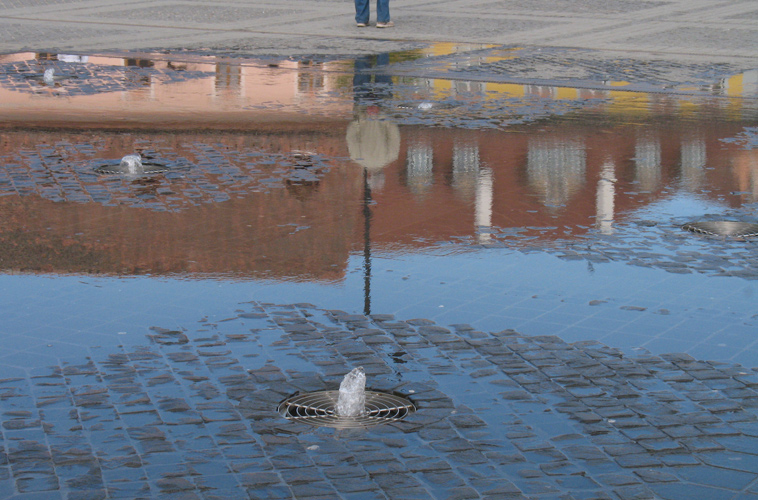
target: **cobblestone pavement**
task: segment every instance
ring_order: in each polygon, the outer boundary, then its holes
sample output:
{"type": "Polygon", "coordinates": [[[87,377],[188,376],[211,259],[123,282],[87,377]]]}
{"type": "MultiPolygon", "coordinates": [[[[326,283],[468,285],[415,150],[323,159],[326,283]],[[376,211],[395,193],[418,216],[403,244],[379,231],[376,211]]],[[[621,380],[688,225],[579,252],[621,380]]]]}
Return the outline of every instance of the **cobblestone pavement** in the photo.
{"type": "Polygon", "coordinates": [[[753,0],[707,0],[627,1],[573,0],[556,3],[548,1],[527,2],[480,0],[409,0],[393,3],[391,13],[396,26],[390,30],[360,29],[355,26],[353,4],[347,0],[143,0],[126,6],[119,0],[0,0],[0,52],[36,51],[77,52],[169,49],[174,50],[210,50],[243,54],[347,54],[351,55],[404,50],[433,42],[490,44],[526,47],[563,47],[621,54],[642,59],[653,57],[679,63],[755,62],[758,58],[758,4],[753,0]]]}
{"type": "Polygon", "coordinates": [[[489,334],[459,324],[446,328],[424,319],[401,320],[390,315],[366,316],[320,310],[308,304],[284,305],[245,303],[225,320],[176,331],[155,326],[148,336],[122,335],[110,346],[85,342],[79,359],[69,358],[57,366],[30,368],[0,366],[0,400],[2,404],[2,449],[0,455],[0,495],[4,498],[149,498],[468,499],[472,498],[597,499],[746,499],[758,497],[758,375],[738,365],[698,361],[686,355],[628,357],[597,342],[566,343],[553,336],[527,337],[510,330],[489,334]],[[342,376],[354,366],[364,366],[370,389],[397,393],[411,398],[419,409],[404,421],[362,430],[334,430],[283,419],[276,412],[277,403],[294,393],[336,388],[342,376]]]}

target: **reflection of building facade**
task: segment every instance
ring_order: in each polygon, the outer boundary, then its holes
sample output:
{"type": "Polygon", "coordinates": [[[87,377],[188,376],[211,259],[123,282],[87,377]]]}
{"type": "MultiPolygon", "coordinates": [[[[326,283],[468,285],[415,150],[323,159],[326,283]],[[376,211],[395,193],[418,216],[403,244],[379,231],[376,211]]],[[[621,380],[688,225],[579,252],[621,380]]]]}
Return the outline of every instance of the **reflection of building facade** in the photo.
{"type": "MultiPolygon", "coordinates": [[[[77,132],[1,132],[0,237],[2,270],[118,274],[169,273],[334,280],[344,276],[349,254],[362,247],[361,212],[363,177],[361,165],[347,160],[333,161],[314,180],[299,182],[297,175],[261,152],[291,152],[307,148],[323,157],[348,158],[344,127],[327,132],[279,129],[269,134],[179,134],[171,132],[145,135],[77,132]],[[187,174],[136,183],[92,176],[90,158],[112,155],[146,141],[163,144],[162,151],[187,160],[187,174]]],[[[514,228],[545,240],[586,233],[593,226],[606,233],[638,207],[698,184],[709,187],[708,196],[725,200],[732,191],[751,191],[757,201],[758,153],[725,145],[706,130],[694,135],[689,124],[679,129],[649,130],[644,139],[622,127],[599,135],[594,128],[556,125],[532,133],[484,132],[402,127],[398,157],[382,169],[383,186],[373,191],[371,243],[376,249],[420,246],[461,237],[487,244],[491,232],[514,228]],[[641,190],[640,170],[654,169],[656,182],[641,190]]],[[[719,132],[736,134],[739,125],[719,132]]]]}
{"type": "Polygon", "coordinates": [[[12,85],[0,85],[0,99],[13,114],[4,116],[7,122],[19,124],[47,121],[50,125],[69,125],[73,123],[92,123],[107,128],[147,124],[177,128],[189,128],[199,121],[206,127],[243,129],[252,127],[272,117],[280,121],[288,119],[299,124],[309,119],[307,112],[320,114],[320,121],[329,116],[341,120],[348,119],[353,112],[350,102],[335,102],[330,94],[336,89],[340,76],[330,71],[328,66],[342,63],[325,63],[316,69],[309,64],[283,60],[273,67],[263,64],[243,64],[217,61],[213,58],[200,58],[196,61],[179,63],[158,59],[154,60],[88,56],[85,62],[71,62],[70,58],[48,55],[40,59],[33,53],[0,55],[0,63],[9,66],[5,76],[16,78],[12,85]],[[49,67],[56,68],[56,75],[76,77],[55,85],[43,85],[27,78],[31,71],[41,73],[49,67]]]}
{"type": "MultiPolygon", "coordinates": [[[[343,278],[349,254],[363,247],[362,205],[364,184],[362,168],[368,168],[371,194],[371,244],[378,248],[418,247],[459,237],[486,244],[500,230],[516,229],[535,239],[550,240],[597,230],[607,234],[632,211],[684,189],[732,204],[758,201],[758,152],[721,139],[742,134],[746,121],[733,108],[716,109],[711,117],[717,124],[679,120],[675,105],[660,96],[609,91],[593,105],[591,121],[578,115],[498,130],[485,131],[380,125],[390,140],[367,156],[364,142],[352,152],[347,140],[354,107],[351,96],[335,103],[338,76],[283,61],[278,67],[229,65],[211,61],[188,63],[121,61],[146,71],[133,74],[148,79],[126,90],[58,99],[57,86],[38,93],[0,87],[4,128],[0,135],[0,268],[6,271],[125,273],[172,273],[335,280],[343,278]],[[183,164],[184,172],[131,182],[95,177],[91,167],[96,159],[117,158],[141,147],[183,164]],[[330,159],[322,170],[298,167],[292,157],[303,154],[330,159]],[[45,132],[58,115],[69,131],[45,132]],[[157,132],[140,133],[147,123],[157,132]],[[634,120],[615,119],[627,112],[634,120]]],[[[553,99],[594,99],[591,91],[487,83],[486,90],[553,99]]],[[[34,91],[45,86],[22,82],[34,91]]],[[[0,64],[13,58],[0,55],[0,64]]]]}

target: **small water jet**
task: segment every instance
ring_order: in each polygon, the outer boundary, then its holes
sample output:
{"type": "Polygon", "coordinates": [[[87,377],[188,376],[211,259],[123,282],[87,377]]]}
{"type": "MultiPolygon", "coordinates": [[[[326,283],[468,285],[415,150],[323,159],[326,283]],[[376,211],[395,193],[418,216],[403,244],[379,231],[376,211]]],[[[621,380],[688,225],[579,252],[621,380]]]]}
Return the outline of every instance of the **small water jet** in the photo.
{"type": "Polygon", "coordinates": [[[338,390],[312,392],[295,395],[283,401],[277,408],[278,413],[287,419],[300,421],[315,426],[336,428],[340,429],[369,427],[385,423],[400,421],[416,410],[415,405],[409,400],[401,396],[365,389],[366,377],[362,368],[355,368],[344,377],[338,390]]]}
{"type": "Polygon", "coordinates": [[[44,71],[43,78],[44,83],[48,85],[54,85],[55,81],[55,75],[54,77],[55,69],[53,68],[49,68],[44,71]]]}
{"type": "Polygon", "coordinates": [[[354,369],[346,375],[340,385],[338,400],[335,408],[335,412],[338,416],[349,417],[356,417],[362,415],[365,411],[365,388],[366,378],[365,373],[362,367],[354,368],[354,369]]]}
{"type": "Polygon", "coordinates": [[[124,156],[121,160],[119,166],[125,173],[134,174],[144,173],[144,168],[142,163],[142,159],[140,154],[130,154],[124,156]]]}
{"type": "Polygon", "coordinates": [[[112,161],[94,168],[96,172],[102,174],[120,174],[128,176],[136,176],[156,174],[164,172],[168,170],[167,166],[154,160],[144,160],[140,153],[126,154],[117,164],[112,161]]]}
{"type": "Polygon", "coordinates": [[[77,78],[77,76],[71,75],[64,75],[56,74],[56,68],[51,67],[45,69],[41,75],[38,73],[24,76],[28,79],[37,81],[41,84],[48,86],[55,86],[55,84],[64,80],[73,79],[77,78]]]}

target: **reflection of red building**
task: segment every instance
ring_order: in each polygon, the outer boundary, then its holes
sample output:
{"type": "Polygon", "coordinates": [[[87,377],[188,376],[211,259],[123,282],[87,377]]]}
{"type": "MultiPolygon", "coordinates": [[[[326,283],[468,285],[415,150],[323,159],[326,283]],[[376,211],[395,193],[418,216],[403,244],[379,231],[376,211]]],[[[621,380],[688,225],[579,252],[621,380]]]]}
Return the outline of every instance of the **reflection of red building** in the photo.
{"type": "Polygon", "coordinates": [[[550,126],[528,127],[514,132],[403,129],[400,159],[384,168],[382,188],[371,193],[375,202],[372,236],[376,243],[416,245],[421,240],[428,242],[449,240],[453,236],[473,236],[476,226],[487,225],[497,228],[541,228],[530,232],[541,238],[564,238],[567,230],[576,235],[601,225],[599,219],[610,217],[617,221],[640,206],[666,196],[676,189],[698,190],[707,187],[712,198],[723,198],[734,205],[746,200],[729,195],[732,191],[743,190],[734,183],[739,179],[741,186],[758,177],[757,155],[723,143],[720,139],[736,135],[743,129],[740,124],[721,123],[696,129],[691,123],[644,127],[631,126],[599,127],[558,122],[550,126]],[[484,182],[492,184],[490,196],[485,201],[491,204],[489,224],[477,223],[477,186],[486,171],[484,182]],[[408,163],[414,163],[413,156],[430,156],[433,167],[409,175],[408,163]],[[604,180],[612,184],[611,214],[600,190],[604,180]],[[460,150],[469,150],[461,156],[477,156],[470,169],[458,166],[460,150]]]}
{"type": "MultiPolygon", "coordinates": [[[[55,95],[62,89],[30,87],[34,93],[1,88],[0,137],[0,269],[5,271],[118,274],[169,273],[320,280],[342,279],[350,253],[363,248],[365,185],[370,188],[370,239],[375,248],[416,248],[458,237],[486,243],[488,230],[526,229],[526,234],[544,242],[596,230],[608,232],[631,211],[683,189],[732,205],[758,200],[758,153],[720,139],[739,136],[747,122],[732,104],[705,102],[708,122],[688,118],[686,104],[669,96],[611,91],[589,96],[578,90],[486,83],[487,100],[495,93],[557,99],[594,99],[586,119],[581,112],[499,132],[401,126],[398,159],[368,172],[366,185],[360,164],[351,160],[346,138],[353,98],[334,98],[349,75],[298,68],[296,63],[279,68],[217,64],[213,60],[183,64],[181,70],[201,75],[163,84],[161,72],[180,71],[166,61],[152,64],[145,87],[78,97],[55,95]],[[183,173],[128,180],[95,176],[93,161],[113,159],[136,150],[147,150],[185,165],[183,173]],[[298,171],[292,158],[304,150],[326,160],[298,171]],[[63,124],[68,128],[49,132],[51,124],[63,124]]],[[[19,62],[6,55],[0,61],[19,62]]]]}
{"type": "MultiPolygon", "coordinates": [[[[1,183],[4,196],[0,197],[0,267],[8,271],[62,272],[110,274],[177,273],[226,276],[287,277],[332,281],[343,276],[359,210],[361,171],[335,161],[319,173],[318,180],[272,183],[255,182],[251,170],[263,171],[259,177],[267,180],[278,165],[239,165],[237,184],[220,175],[193,182],[190,175],[169,181],[161,176],[130,182],[108,177],[95,178],[90,184],[81,180],[89,174],[69,175],[73,168],[57,168],[57,180],[68,184],[62,192],[69,200],[45,199],[49,175],[40,175],[40,168],[33,165],[39,156],[31,152],[53,149],[43,145],[75,145],[87,142],[102,146],[96,157],[109,157],[116,151],[131,151],[135,144],[147,141],[168,143],[165,148],[197,162],[187,144],[213,144],[217,150],[251,151],[301,149],[305,144],[332,156],[343,156],[342,136],[318,131],[301,134],[254,136],[243,134],[152,134],[148,136],[95,133],[90,136],[80,130],[73,133],[49,132],[14,132],[0,134],[0,157],[7,159],[33,158],[28,164],[11,164],[10,182],[1,183]],[[197,203],[198,187],[204,184],[214,194],[227,192],[226,200],[216,203],[206,196],[197,203]],[[145,197],[145,207],[127,205],[123,200],[145,197]],[[101,193],[108,190],[123,202],[113,205],[101,193]],[[161,200],[186,197],[186,203],[161,200]]],[[[68,147],[66,161],[74,164],[79,160],[68,147]]]]}
{"type": "MultiPolygon", "coordinates": [[[[69,132],[15,131],[0,134],[0,154],[8,174],[0,178],[0,266],[7,271],[95,273],[100,274],[184,273],[202,275],[338,280],[344,275],[349,253],[363,248],[363,170],[350,160],[328,161],[315,180],[300,181],[260,151],[277,155],[305,148],[327,158],[346,158],[345,124],[340,127],[234,133],[201,134],[160,132],[147,135],[79,131],[69,132]],[[199,167],[210,158],[234,167],[236,179],[222,172],[134,181],[97,177],[81,168],[85,159],[111,157],[145,143],[155,144],[199,167]],[[54,197],[47,194],[52,182],[65,185],[54,197]],[[210,193],[223,195],[220,202],[201,192],[204,184],[210,193]],[[249,153],[262,154],[260,163],[249,161],[249,153]],[[95,152],[77,146],[92,144],[95,152]]],[[[597,127],[558,122],[514,131],[474,131],[402,127],[399,158],[371,177],[371,244],[378,248],[420,247],[457,237],[480,238],[487,225],[495,229],[534,228],[526,233],[544,240],[569,237],[597,227],[604,231],[642,205],[663,198],[675,190],[708,188],[709,196],[738,203],[746,199],[729,194],[756,182],[756,154],[719,141],[720,137],[736,135],[743,127],[722,122],[718,127],[695,129],[690,124],[661,127],[597,127]]]]}

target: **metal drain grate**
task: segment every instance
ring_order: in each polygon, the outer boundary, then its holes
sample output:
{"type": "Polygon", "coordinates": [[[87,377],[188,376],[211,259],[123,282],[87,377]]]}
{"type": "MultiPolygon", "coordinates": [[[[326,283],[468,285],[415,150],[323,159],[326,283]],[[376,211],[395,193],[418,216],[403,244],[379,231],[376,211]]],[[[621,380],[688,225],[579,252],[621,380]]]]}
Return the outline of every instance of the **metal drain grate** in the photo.
{"type": "Polygon", "coordinates": [[[688,231],[705,235],[743,238],[754,237],[758,237],[758,224],[738,221],[699,221],[684,224],[682,228],[688,231]]]}
{"type": "Polygon", "coordinates": [[[348,417],[337,415],[335,409],[339,395],[339,391],[320,391],[294,395],[283,402],[278,406],[278,411],[284,418],[301,421],[310,425],[321,427],[331,427],[341,429],[368,427],[402,420],[416,410],[415,404],[405,398],[390,394],[371,391],[365,391],[365,403],[366,411],[362,416],[348,417]]]}
{"type": "MultiPolygon", "coordinates": [[[[116,162],[111,164],[104,164],[99,166],[94,169],[98,174],[125,175],[131,175],[120,164],[120,162],[116,162]]],[[[154,163],[142,163],[142,172],[136,175],[152,175],[162,173],[168,171],[170,168],[165,165],[154,163]]]]}

